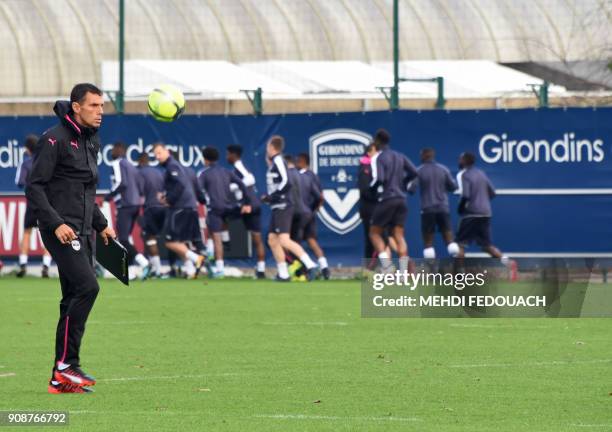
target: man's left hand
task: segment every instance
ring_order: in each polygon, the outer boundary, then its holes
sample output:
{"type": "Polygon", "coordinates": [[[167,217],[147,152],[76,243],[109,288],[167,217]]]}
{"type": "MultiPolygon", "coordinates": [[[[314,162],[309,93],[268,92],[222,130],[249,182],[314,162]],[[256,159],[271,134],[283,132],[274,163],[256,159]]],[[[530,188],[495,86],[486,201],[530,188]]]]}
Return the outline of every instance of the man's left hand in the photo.
{"type": "Polygon", "coordinates": [[[107,226],[100,234],[103,240],[105,245],[108,245],[109,239],[110,238],[114,239],[116,238],[116,234],[113,228],[107,226]]]}

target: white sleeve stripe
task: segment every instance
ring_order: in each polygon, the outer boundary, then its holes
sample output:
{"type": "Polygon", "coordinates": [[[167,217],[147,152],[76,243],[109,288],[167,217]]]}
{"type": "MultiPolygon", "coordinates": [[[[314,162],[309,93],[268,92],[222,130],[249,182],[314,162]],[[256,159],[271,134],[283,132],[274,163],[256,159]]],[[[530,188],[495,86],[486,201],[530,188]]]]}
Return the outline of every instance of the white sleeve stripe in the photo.
{"type": "Polygon", "coordinates": [[[120,160],[113,161],[113,165],[114,183],[112,186],[111,191],[115,191],[119,186],[121,183],[122,178],[121,175],[120,160]]]}
{"type": "Polygon", "coordinates": [[[457,191],[456,189],[455,193],[461,196],[463,191],[462,178],[464,171],[465,170],[461,170],[457,175],[457,191]]]}
{"type": "Polygon", "coordinates": [[[19,164],[16,172],[15,183],[17,185],[19,184],[20,176],[23,163],[23,162],[19,164]]]}
{"type": "Polygon", "coordinates": [[[247,187],[253,186],[255,183],[255,179],[253,175],[245,168],[241,160],[238,160],[234,165],[235,168],[241,173],[243,178],[241,179],[244,185],[247,187]]]}
{"type": "Polygon", "coordinates": [[[278,185],[278,190],[282,190],[287,184],[288,180],[288,177],[285,165],[281,155],[279,155],[274,158],[274,162],[278,170],[281,177],[281,181],[278,185]]]}
{"type": "Polygon", "coordinates": [[[372,158],[371,160],[371,164],[372,180],[370,184],[371,188],[372,187],[376,184],[377,180],[377,174],[378,176],[377,169],[377,159],[380,153],[376,153],[372,158]]]}

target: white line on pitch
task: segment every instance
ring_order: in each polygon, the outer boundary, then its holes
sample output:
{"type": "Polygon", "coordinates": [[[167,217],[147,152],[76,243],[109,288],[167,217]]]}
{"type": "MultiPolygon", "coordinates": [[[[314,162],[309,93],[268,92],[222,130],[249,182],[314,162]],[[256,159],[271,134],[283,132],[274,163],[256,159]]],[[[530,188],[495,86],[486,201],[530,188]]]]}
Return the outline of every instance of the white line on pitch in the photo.
{"type": "Polygon", "coordinates": [[[160,380],[184,379],[197,378],[201,378],[219,376],[235,376],[239,374],[233,373],[222,373],[218,374],[210,374],[188,375],[164,376],[151,376],[131,377],[127,377],[109,378],[96,380],[99,382],[112,382],[135,381],[160,380]]]}
{"type": "Polygon", "coordinates": [[[0,374],[0,378],[16,376],[16,374],[11,372],[7,373],[0,374]]]}
{"type": "Polygon", "coordinates": [[[521,327],[514,325],[498,325],[492,324],[486,325],[488,324],[468,324],[452,323],[449,327],[466,328],[481,328],[500,329],[504,328],[523,329],[530,329],[530,330],[535,328],[540,329],[548,329],[551,327],[545,326],[537,326],[521,327]]]}
{"type": "Polygon", "coordinates": [[[192,413],[188,412],[171,411],[167,410],[133,411],[115,411],[117,410],[109,411],[83,410],[77,410],[73,411],[69,411],[70,415],[75,414],[93,414],[106,415],[110,414],[117,415],[142,415],[151,416],[152,414],[156,415],[160,414],[165,415],[179,415],[182,417],[186,416],[195,417],[199,417],[202,415],[196,412],[192,413]]]}
{"type": "Polygon", "coordinates": [[[447,367],[454,368],[475,368],[498,367],[514,367],[537,366],[548,366],[563,365],[586,364],[593,364],[612,363],[612,359],[599,359],[597,360],[587,360],[565,361],[557,361],[537,362],[515,363],[492,363],[456,365],[450,365],[447,367]]]}
{"type": "Polygon", "coordinates": [[[612,428],[612,424],[572,424],[569,426],[578,427],[598,428],[602,428],[604,427],[608,428],[612,428]]]}
{"type": "Polygon", "coordinates": [[[278,419],[287,420],[333,420],[338,421],[355,420],[378,421],[393,421],[408,422],[421,421],[420,419],[411,417],[391,417],[393,416],[385,417],[354,417],[332,416],[315,415],[293,414],[264,414],[252,416],[256,418],[278,419]]]}
{"type": "MultiPolygon", "coordinates": [[[[359,417],[325,416],[319,415],[302,415],[280,414],[274,415],[256,415],[252,417],[256,418],[290,420],[321,420],[344,421],[350,420],[375,421],[417,422],[423,421],[421,419],[410,417],[395,417],[391,416],[387,417],[365,417],[367,416],[359,417]]],[[[149,411],[112,411],[112,412],[113,414],[126,415],[140,415],[163,414],[172,415],[174,414],[184,416],[184,415],[199,416],[201,415],[197,413],[187,413],[163,410],[153,410],[149,411]]],[[[82,410],[77,410],[73,411],[70,411],[70,414],[109,414],[111,411],[82,410]]]]}
{"type": "Polygon", "coordinates": [[[291,326],[298,326],[302,325],[315,326],[347,326],[348,324],[347,322],[337,321],[335,322],[264,322],[261,324],[266,325],[291,326]]]}
{"type": "Polygon", "coordinates": [[[135,325],[146,324],[150,324],[157,323],[154,321],[91,321],[86,323],[89,325],[91,324],[98,325],[135,325]]]}

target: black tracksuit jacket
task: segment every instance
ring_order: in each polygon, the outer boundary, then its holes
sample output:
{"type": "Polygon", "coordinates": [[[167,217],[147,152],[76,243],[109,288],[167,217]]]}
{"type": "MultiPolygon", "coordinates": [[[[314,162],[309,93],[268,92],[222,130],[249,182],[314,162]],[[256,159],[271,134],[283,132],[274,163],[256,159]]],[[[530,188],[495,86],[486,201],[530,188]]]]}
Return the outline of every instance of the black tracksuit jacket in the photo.
{"type": "Polygon", "coordinates": [[[34,210],[40,229],[53,232],[60,224],[67,224],[79,235],[90,235],[93,228],[100,233],[107,225],[107,221],[95,202],[96,188],[98,181],[97,156],[101,146],[96,128],[87,128],[77,124],[74,118],[68,101],[58,101],[53,108],[61,122],[44,133],[38,143],[29,182],[26,188],[27,203],[34,210]]]}

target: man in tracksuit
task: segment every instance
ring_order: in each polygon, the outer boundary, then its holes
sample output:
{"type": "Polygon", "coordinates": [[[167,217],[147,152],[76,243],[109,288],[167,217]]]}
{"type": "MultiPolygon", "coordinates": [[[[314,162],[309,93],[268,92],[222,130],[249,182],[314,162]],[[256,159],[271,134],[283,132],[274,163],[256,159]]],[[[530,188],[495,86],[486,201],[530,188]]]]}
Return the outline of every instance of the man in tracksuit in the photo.
{"type": "Polygon", "coordinates": [[[386,247],[383,235],[385,228],[389,227],[391,231],[391,237],[396,241],[400,271],[408,270],[408,250],[404,235],[404,225],[407,214],[406,191],[406,182],[417,176],[416,168],[406,156],[395,151],[390,148],[390,135],[386,130],[380,129],[376,134],[374,140],[377,152],[372,159],[372,180],[370,185],[377,195],[377,203],[371,217],[370,238],[384,268],[388,269],[391,265],[390,256],[386,251],[386,247]]]}
{"type": "Polygon", "coordinates": [[[364,231],[364,248],[363,257],[367,259],[371,259],[375,257],[375,252],[369,234],[371,218],[372,214],[377,202],[376,193],[369,187],[372,180],[372,169],[371,165],[372,159],[376,152],[375,143],[371,143],[366,147],[366,151],[360,160],[357,183],[360,193],[359,208],[359,212],[364,231]]]}
{"type": "Polygon", "coordinates": [[[323,250],[319,244],[317,238],[317,218],[316,214],[324,201],[319,177],[310,168],[310,156],[306,153],[302,153],[297,156],[296,162],[296,166],[299,171],[302,188],[302,199],[311,212],[311,217],[305,226],[303,235],[304,239],[317,258],[320,270],[324,279],[329,279],[330,275],[329,265],[323,250]]]}
{"type": "MultiPolygon", "coordinates": [[[[188,176],[193,188],[196,198],[196,200],[199,204],[206,205],[206,198],[198,183],[198,175],[192,167],[188,166],[183,166],[188,176]]],[[[206,253],[206,247],[203,240],[201,227],[199,223],[199,217],[198,222],[199,235],[191,241],[192,249],[193,249],[203,255],[207,254],[206,253]]],[[[213,270],[209,268],[209,273],[213,270]]]]}
{"type": "Polygon", "coordinates": [[[157,238],[162,232],[166,214],[166,209],[158,198],[164,192],[164,177],[161,169],[149,165],[149,154],[143,153],[139,156],[138,165],[139,182],[141,194],[144,198],[142,222],[142,233],[148,253],[153,273],[157,277],[161,276],[161,262],[157,242],[157,238]]]}
{"type": "Polygon", "coordinates": [[[309,207],[305,204],[302,190],[303,186],[300,178],[300,174],[294,163],[294,158],[290,155],[284,155],[284,158],[287,165],[287,173],[289,178],[291,199],[293,206],[293,216],[291,224],[290,237],[291,239],[299,244],[301,244],[304,238],[304,230],[312,216],[312,212],[309,207]]]}
{"type": "Polygon", "coordinates": [[[224,264],[223,247],[221,235],[226,218],[238,217],[251,211],[249,199],[245,186],[235,173],[217,164],[220,152],[214,147],[208,146],[202,149],[202,153],[205,163],[205,167],[198,176],[198,189],[204,194],[207,212],[206,216],[207,228],[213,239],[214,245],[214,252],[216,269],[214,275],[222,277],[224,273],[224,264]],[[243,201],[239,207],[232,198],[230,187],[232,183],[236,184],[243,196],[243,201]]]}
{"type": "MultiPolygon", "coordinates": [[[[24,217],[23,236],[21,242],[21,249],[19,257],[19,264],[20,268],[16,276],[20,278],[26,276],[26,268],[28,261],[28,255],[30,248],[30,243],[32,230],[37,227],[37,221],[33,209],[26,203],[26,209],[24,217]]],[[[16,185],[20,188],[24,189],[27,185],[32,167],[34,153],[39,137],[35,135],[28,135],[25,140],[25,150],[24,159],[17,169],[16,178],[16,185]]],[[[43,248],[43,260],[42,277],[49,278],[49,269],[51,262],[51,257],[48,251],[43,248]]]]}
{"type": "Polygon", "coordinates": [[[283,158],[284,139],[277,135],[270,138],[267,144],[266,154],[269,167],[266,175],[267,185],[267,194],[263,196],[262,200],[270,205],[272,212],[268,236],[268,243],[276,261],[278,270],[276,281],[286,282],[290,281],[284,250],[287,250],[300,259],[307,269],[307,278],[312,281],[316,276],[316,265],[300,245],[293,241],[289,236],[293,214],[293,205],[290,192],[291,186],[288,175],[287,166],[283,158]]]}
{"type": "Polygon", "coordinates": [[[162,143],[155,143],[154,148],[155,156],[165,170],[164,181],[165,194],[160,194],[160,200],[168,209],[165,220],[164,233],[166,240],[165,244],[168,249],[175,253],[183,260],[188,278],[195,278],[199,269],[205,264],[205,257],[192,251],[185,244],[201,238],[195,191],[191,178],[182,165],[172,157],[168,148],[162,143]]]}
{"type": "Polygon", "coordinates": [[[461,217],[456,239],[460,247],[458,258],[463,258],[465,254],[465,249],[471,242],[475,242],[484,251],[495,258],[499,258],[504,265],[511,264],[509,258],[492,244],[490,223],[492,214],[491,205],[491,199],[495,197],[494,187],[484,172],[474,166],[476,159],[474,154],[466,152],[461,154],[459,164],[462,169],[457,176],[461,199],[458,208],[458,212],[461,217]]]}
{"type": "MultiPolygon", "coordinates": [[[[312,218],[313,214],[309,207],[305,204],[303,196],[305,192],[300,174],[294,163],[294,158],[290,155],[283,155],[287,166],[287,170],[290,186],[291,201],[293,204],[293,215],[291,224],[290,235],[291,240],[301,245],[304,239],[304,231],[309,222],[312,218]]],[[[287,259],[290,263],[288,269],[292,280],[300,280],[302,266],[301,261],[289,254],[287,259]]],[[[304,276],[303,281],[307,280],[304,276]]]]}
{"type": "Polygon", "coordinates": [[[256,268],[256,277],[259,279],[265,279],[265,251],[261,233],[261,202],[258,196],[256,186],[255,177],[246,167],[243,162],[242,158],[243,148],[239,145],[228,145],[226,158],[228,163],[234,167],[234,173],[240,178],[246,189],[252,211],[241,215],[246,228],[249,232],[255,249],[257,261],[256,268]]]}
{"type": "Polygon", "coordinates": [[[92,235],[94,230],[100,233],[105,243],[116,235],[95,202],[96,186],[98,181],[97,158],[100,147],[98,134],[103,112],[103,93],[92,84],[77,84],[72,90],[69,101],[59,101],[55,104],[54,111],[60,120],[59,124],[46,131],[39,140],[29,182],[26,188],[26,196],[35,213],[43,241],[58,266],[62,295],[56,335],[55,360],[48,389],[49,393],[83,393],[90,392],[89,386],[95,385],[95,379],[81,370],[79,352],[87,318],[93,306],[99,290],[92,262],[92,235]]]}
{"type": "Polygon", "coordinates": [[[453,192],[458,188],[456,183],[447,167],[435,161],[435,151],[431,148],[425,148],[420,151],[422,164],[417,169],[419,176],[408,184],[408,191],[412,193],[419,187],[420,191],[421,217],[421,229],[424,246],[423,256],[427,259],[436,259],[436,254],[433,243],[436,230],[440,232],[447,247],[449,255],[454,256],[458,254],[459,250],[458,244],[454,242],[449,210],[448,193],[453,192]]]}
{"type": "Polygon", "coordinates": [[[140,177],[137,168],[129,161],[125,157],[127,148],[123,142],[116,142],[113,146],[111,153],[113,159],[112,166],[113,172],[111,175],[111,191],[105,197],[105,201],[114,200],[116,208],[116,225],[119,242],[125,247],[128,253],[128,261],[131,266],[135,261],[141,268],[141,280],[145,280],[149,275],[151,267],[146,257],[141,253],[137,251],[130,239],[132,231],[140,213],[141,202],[140,177]]]}

